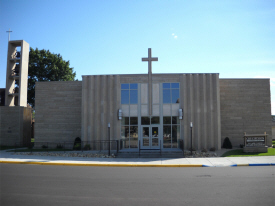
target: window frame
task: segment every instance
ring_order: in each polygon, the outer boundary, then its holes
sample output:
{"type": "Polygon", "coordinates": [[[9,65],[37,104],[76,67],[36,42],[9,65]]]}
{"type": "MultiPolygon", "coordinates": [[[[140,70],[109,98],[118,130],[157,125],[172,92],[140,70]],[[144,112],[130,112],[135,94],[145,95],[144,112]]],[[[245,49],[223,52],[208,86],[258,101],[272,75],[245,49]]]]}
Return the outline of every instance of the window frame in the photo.
{"type": "Polygon", "coordinates": [[[179,141],[180,137],[179,135],[178,137],[178,132],[180,136],[180,123],[180,122],[177,116],[165,116],[161,117],[163,118],[163,144],[165,144],[164,139],[165,138],[164,135],[166,134],[165,132],[167,129],[168,127],[170,130],[170,134],[169,132],[170,138],[170,147],[165,147],[165,145],[163,145],[163,148],[166,149],[177,148],[179,147],[178,143],[178,139],[179,141]],[[175,139],[175,132],[176,134],[176,141],[174,141],[175,139]],[[169,119],[169,124],[168,122],[169,119]]]}
{"type": "Polygon", "coordinates": [[[176,82],[172,83],[162,83],[162,103],[165,104],[179,104],[180,102],[180,84],[179,82],[176,82]],[[175,98],[176,96],[177,98],[176,102],[174,102],[175,98]]]}
{"type": "Polygon", "coordinates": [[[125,117],[121,117],[123,118],[121,122],[121,133],[124,132],[123,128],[128,129],[127,133],[125,133],[126,135],[123,139],[125,138],[125,141],[129,140],[128,141],[128,147],[125,147],[127,143],[125,142],[124,148],[127,149],[139,148],[138,147],[138,141],[139,133],[138,118],[137,116],[133,117],[129,116],[125,117]],[[134,129],[132,128],[137,128],[135,129],[137,136],[138,137],[134,137],[131,135],[135,133],[131,133],[131,129],[134,129]],[[136,145],[134,145],[133,147],[132,142],[134,138],[137,138],[137,142],[136,145]]]}
{"type": "Polygon", "coordinates": [[[121,104],[125,104],[127,105],[134,104],[138,104],[138,83],[122,83],[121,86],[121,104]]]}

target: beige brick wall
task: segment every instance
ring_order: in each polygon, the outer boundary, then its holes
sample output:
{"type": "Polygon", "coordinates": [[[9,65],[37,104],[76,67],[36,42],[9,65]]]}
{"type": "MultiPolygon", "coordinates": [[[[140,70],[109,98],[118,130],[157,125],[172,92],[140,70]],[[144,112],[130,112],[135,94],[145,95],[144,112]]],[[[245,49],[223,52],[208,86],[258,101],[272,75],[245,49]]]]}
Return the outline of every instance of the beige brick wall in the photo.
{"type": "Polygon", "coordinates": [[[275,121],[272,121],[272,139],[275,140],[275,121]]]}
{"type": "MultiPolygon", "coordinates": [[[[219,79],[220,93],[220,106],[221,128],[221,140],[218,144],[222,144],[225,137],[229,137],[234,147],[239,145],[244,142],[242,138],[244,132],[251,134],[268,132],[269,136],[268,144],[271,145],[271,135],[272,137],[271,122],[270,84],[269,79],[219,79]]],[[[87,123],[85,117],[90,118],[94,110],[85,110],[94,106],[89,100],[90,105],[86,105],[81,109],[83,105],[82,100],[82,90],[86,91],[89,84],[82,86],[82,82],[39,82],[36,86],[36,112],[35,135],[36,141],[74,141],[75,137],[81,136],[81,111],[83,114],[82,118],[85,124],[87,123]]],[[[97,124],[106,125],[101,122],[102,115],[92,120],[97,124]]],[[[106,97],[106,102],[108,99],[106,95],[108,91],[104,89],[104,93],[99,92],[102,97],[106,97]]],[[[99,109],[95,112],[106,110],[99,105],[99,109]]],[[[84,133],[82,135],[83,140],[88,139],[84,133]]],[[[87,98],[91,98],[94,96],[88,95],[87,98]]],[[[119,131],[112,131],[112,133],[118,133],[119,131]]],[[[185,120],[189,126],[189,120],[185,120]]],[[[115,107],[114,111],[117,111],[116,105],[115,107]]],[[[215,145],[218,149],[220,145],[215,145]]],[[[126,77],[121,76],[122,80],[126,77]]],[[[94,128],[93,132],[98,131],[94,128]]],[[[85,94],[84,99],[87,101],[85,94]]],[[[108,106],[107,109],[113,108],[108,106]]],[[[116,119],[115,115],[112,119],[116,119]]]]}
{"type": "Polygon", "coordinates": [[[58,141],[74,141],[76,137],[81,137],[81,115],[82,81],[71,81],[65,82],[59,81],[61,82],[36,82],[36,97],[35,102],[36,106],[35,111],[35,142],[58,141]]]}
{"type": "Polygon", "coordinates": [[[0,109],[0,144],[3,145],[7,145],[22,144],[26,146],[30,141],[31,135],[31,125],[32,117],[31,112],[32,114],[32,109],[29,108],[16,106],[12,107],[5,106],[1,106],[0,109]]]}
{"type": "Polygon", "coordinates": [[[271,126],[271,110],[270,87],[270,83],[269,79],[220,79],[220,98],[221,106],[220,104],[221,114],[221,136],[222,144],[225,137],[229,137],[233,145],[234,146],[238,146],[243,143],[243,133],[247,131],[247,134],[262,134],[266,131],[268,135],[268,145],[271,145],[271,139],[272,135],[271,126]]]}

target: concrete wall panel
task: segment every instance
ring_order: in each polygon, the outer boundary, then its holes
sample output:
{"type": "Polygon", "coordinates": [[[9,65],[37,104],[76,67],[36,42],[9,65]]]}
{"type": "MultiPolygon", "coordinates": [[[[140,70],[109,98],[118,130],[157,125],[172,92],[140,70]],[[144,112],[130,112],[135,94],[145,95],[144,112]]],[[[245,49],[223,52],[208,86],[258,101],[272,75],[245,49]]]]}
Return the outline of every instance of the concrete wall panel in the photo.
{"type": "Polygon", "coordinates": [[[221,135],[220,124],[220,110],[219,106],[220,102],[219,83],[219,74],[181,74],[181,94],[183,97],[183,102],[181,106],[183,108],[184,116],[183,120],[181,124],[184,130],[184,137],[182,137],[184,140],[186,150],[187,149],[191,148],[191,137],[190,122],[194,123],[193,124],[192,135],[192,146],[197,149],[208,149],[212,148],[219,149],[221,148],[220,139],[221,135]]]}
{"type": "MultiPolygon", "coordinates": [[[[86,100],[89,95],[89,102],[84,102],[82,109],[82,117],[83,121],[82,126],[82,138],[84,141],[99,140],[108,140],[108,122],[111,126],[111,139],[119,139],[120,129],[120,123],[117,117],[117,113],[119,108],[120,98],[120,85],[118,76],[108,75],[100,75],[98,76],[83,76],[83,87],[82,98],[86,100]],[[86,132],[89,128],[91,131],[90,135],[86,132]],[[88,118],[92,119],[94,121],[87,121],[88,118]],[[88,104],[91,103],[92,107],[88,104]],[[85,117],[88,115],[89,113],[89,117],[85,117]]],[[[123,111],[125,115],[129,115],[130,109],[128,105],[126,109],[124,104],[123,111]]],[[[135,108],[131,108],[134,110],[130,112],[135,116],[137,112],[135,108]]]]}
{"type": "Polygon", "coordinates": [[[271,110],[270,87],[270,83],[269,79],[219,79],[220,89],[220,96],[221,102],[220,106],[221,110],[221,136],[222,134],[221,142],[223,143],[224,137],[229,137],[233,145],[234,146],[238,146],[243,143],[243,135],[245,131],[248,134],[262,134],[266,131],[268,135],[268,145],[271,146],[271,138],[272,134],[271,127],[271,110]]]}
{"type": "Polygon", "coordinates": [[[26,146],[30,143],[31,135],[32,113],[32,109],[30,108],[16,106],[14,107],[13,107],[4,106],[0,107],[0,144],[3,145],[9,145],[20,144],[26,146]]]}
{"type": "Polygon", "coordinates": [[[75,81],[73,82],[36,82],[36,97],[35,136],[35,141],[41,142],[54,141],[74,141],[76,137],[81,137],[81,107],[82,103],[81,99],[82,87],[82,82],[75,81]]]}

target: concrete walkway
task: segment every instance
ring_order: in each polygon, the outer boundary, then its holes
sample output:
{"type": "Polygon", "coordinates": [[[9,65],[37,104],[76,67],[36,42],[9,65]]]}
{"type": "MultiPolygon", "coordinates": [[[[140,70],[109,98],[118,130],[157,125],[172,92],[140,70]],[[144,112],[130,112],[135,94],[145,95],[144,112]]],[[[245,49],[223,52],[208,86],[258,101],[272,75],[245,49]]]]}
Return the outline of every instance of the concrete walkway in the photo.
{"type": "Polygon", "coordinates": [[[240,166],[275,166],[275,156],[253,157],[221,157],[199,158],[97,158],[75,157],[66,157],[44,156],[38,156],[33,153],[33,155],[15,155],[11,153],[13,152],[0,151],[0,163],[25,164],[53,165],[84,166],[102,166],[125,167],[217,167],[240,166]]]}

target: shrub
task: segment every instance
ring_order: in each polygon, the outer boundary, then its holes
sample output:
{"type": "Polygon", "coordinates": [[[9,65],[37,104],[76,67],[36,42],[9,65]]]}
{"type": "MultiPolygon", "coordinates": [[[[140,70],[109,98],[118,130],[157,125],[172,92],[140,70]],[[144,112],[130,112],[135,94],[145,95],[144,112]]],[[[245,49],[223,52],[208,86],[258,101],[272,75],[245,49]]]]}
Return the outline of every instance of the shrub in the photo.
{"type": "Polygon", "coordinates": [[[231,142],[227,136],[224,140],[223,145],[222,147],[228,149],[232,149],[232,145],[231,142]]]}
{"type": "Polygon", "coordinates": [[[28,149],[32,149],[34,146],[34,142],[32,142],[28,145],[28,149]]]}
{"type": "MultiPolygon", "coordinates": [[[[196,150],[193,146],[192,151],[196,151],[196,150]]],[[[191,151],[191,148],[189,148],[189,151],[191,151]]]]}
{"type": "Polygon", "coordinates": [[[201,152],[206,153],[207,151],[207,149],[203,148],[201,151],[201,152]]]}
{"type": "Polygon", "coordinates": [[[211,147],[209,150],[213,152],[216,151],[215,147],[211,147]]]}
{"type": "Polygon", "coordinates": [[[43,150],[44,149],[47,149],[49,147],[46,145],[42,145],[43,150]]]}
{"type": "Polygon", "coordinates": [[[76,150],[81,150],[81,143],[78,143],[74,145],[73,149],[76,150]]]}
{"type": "Polygon", "coordinates": [[[74,143],[73,150],[81,150],[81,139],[78,137],[76,137],[74,143]]]}
{"type": "Polygon", "coordinates": [[[90,150],[91,149],[90,144],[86,144],[83,148],[85,150],[90,150]]]}
{"type": "Polygon", "coordinates": [[[56,148],[58,149],[62,149],[63,147],[63,145],[59,144],[57,144],[56,148]]]}

